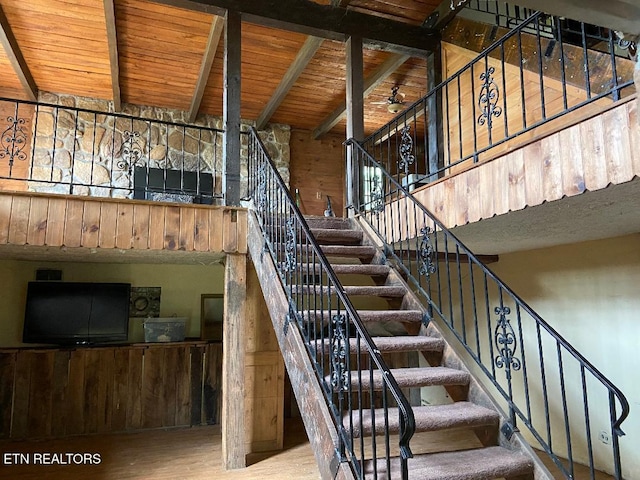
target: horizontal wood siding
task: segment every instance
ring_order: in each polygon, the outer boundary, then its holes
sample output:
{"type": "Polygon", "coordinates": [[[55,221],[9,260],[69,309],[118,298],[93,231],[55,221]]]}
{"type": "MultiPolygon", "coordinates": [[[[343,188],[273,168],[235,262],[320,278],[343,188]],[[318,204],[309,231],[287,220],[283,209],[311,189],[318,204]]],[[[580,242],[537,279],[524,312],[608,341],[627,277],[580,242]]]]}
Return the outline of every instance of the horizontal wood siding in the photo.
{"type": "Polygon", "coordinates": [[[0,438],[6,439],[60,437],[77,434],[105,433],[153,428],[210,424],[220,424],[220,410],[222,359],[222,344],[191,343],[74,349],[25,349],[0,351],[0,438]]]}
{"type": "Polygon", "coordinates": [[[75,247],[112,249],[129,249],[208,252],[217,253],[246,253],[247,211],[242,209],[193,205],[154,204],[91,198],[50,196],[40,194],[12,193],[0,193],[0,244],[75,247]]]}
{"type": "Polygon", "coordinates": [[[638,154],[640,150],[640,128],[637,115],[638,101],[625,102],[587,120],[538,140],[505,155],[413,192],[414,196],[429,209],[449,228],[538,205],[555,200],[627,182],[640,175],[640,162],[638,154]],[[453,198],[449,192],[460,192],[453,198]]]}

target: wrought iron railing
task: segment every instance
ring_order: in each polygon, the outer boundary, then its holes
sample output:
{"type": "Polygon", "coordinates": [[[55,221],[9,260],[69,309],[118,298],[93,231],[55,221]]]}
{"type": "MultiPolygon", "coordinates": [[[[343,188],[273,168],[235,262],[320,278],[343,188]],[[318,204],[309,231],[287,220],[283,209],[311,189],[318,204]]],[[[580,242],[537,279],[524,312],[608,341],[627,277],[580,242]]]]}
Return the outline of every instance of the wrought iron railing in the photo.
{"type": "Polygon", "coordinates": [[[593,479],[597,468],[605,469],[621,480],[619,437],[623,435],[621,425],[629,413],[628,401],[621,392],[488,268],[368,153],[356,141],[348,141],[360,180],[350,187],[356,192],[355,213],[368,223],[384,243],[387,257],[393,258],[416,292],[426,303],[431,319],[449,328],[498,394],[509,416],[511,428],[517,429],[521,424],[549,455],[567,478],[574,478],[575,463],[588,465],[593,479]]]}
{"type": "Polygon", "coordinates": [[[584,112],[596,111],[634,92],[633,79],[634,62],[620,55],[619,38],[610,30],[592,33],[589,25],[576,23],[570,36],[561,19],[537,12],[504,35],[467,64],[383,127],[366,138],[362,144],[368,153],[376,159],[404,185],[409,187],[421,185],[466,168],[470,165],[507,151],[509,141],[516,139],[520,142],[560,127],[567,114],[580,110],[584,112]]]}
{"type": "Polygon", "coordinates": [[[133,198],[210,204],[223,197],[221,189],[221,151],[222,131],[214,128],[144,118],[123,114],[102,112],[59,105],[0,99],[0,185],[6,188],[39,192],[122,198],[133,198]]]}
{"type": "Polygon", "coordinates": [[[496,0],[470,0],[462,11],[473,11],[486,15],[488,20],[496,26],[510,29],[516,27],[528,19],[536,11],[528,8],[509,4],[505,2],[496,0]]]}
{"type": "MultiPolygon", "coordinates": [[[[403,480],[408,478],[407,462],[411,455],[409,441],[416,429],[412,409],[368,333],[302,215],[262,143],[255,129],[249,132],[249,192],[265,241],[265,248],[272,256],[289,302],[288,328],[298,328],[303,338],[337,430],[339,439],[338,451],[351,466],[356,478],[365,478],[364,463],[370,460],[375,470],[379,460],[386,464],[386,472],[391,472],[392,453],[399,450],[403,480]],[[366,418],[370,417],[372,436],[365,441],[363,435],[359,435],[366,418]],[[399,419],[400,427],[399,437],[395,441],[390,428],[391,418],[399,419]],[[378,408],[384,409],[384,414],[375,416],[378,408]]],[[[378,473],[374,470],[374,478],[391,478],[378,473]]]]}
{"type": "MultiPolygon", "coordinates": [[[[608,28],[590,24],[586,24],[564,17],[558,17],[544,14],[538,28],[542,35],[552,38],[561,38],[568,43],[582,44],[581,38],[584,33],[584,39],[589,47],[594,47],[600,44],[608,45],[610,32],[608,28]]],[[[532,9],[510,4],[501,0],[470,0],[461,12],[465,16],[475,18],[486,23],[490,23],[496,27],[511,29],[528,20],[537,11],[532,9]]],[[[622,54],[630,48],[635,49],[635,44],[630,38],[626,38],[621,32],[612,31],[618,53],[622,54]]],[[[538,30],[531,28],[525,32],[536,34],[538,30]]],[[[497,33],[495,29],[489,35],[494,35],[497,33]]]]}

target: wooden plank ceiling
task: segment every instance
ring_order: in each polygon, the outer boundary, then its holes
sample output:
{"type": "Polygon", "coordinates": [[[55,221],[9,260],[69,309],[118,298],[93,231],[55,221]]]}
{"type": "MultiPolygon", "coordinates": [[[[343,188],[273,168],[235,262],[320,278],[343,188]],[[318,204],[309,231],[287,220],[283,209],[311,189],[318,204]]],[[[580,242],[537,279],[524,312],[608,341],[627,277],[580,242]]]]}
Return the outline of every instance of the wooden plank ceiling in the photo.
{"type": "MultiPolygon", "coordinates": [[[[208,5],[239,5],[251,9],[253,4],[238,0],[53,0],[0,0],[0,26],[9,40],[3,41],[0,53],[0,96],[23,99],[34,98],[38,91],[114,100],[114,105],[138,104],[184,110],[186,119],[201,114],[222,115],[222,98],[224,41],[220,39],[220,29],[211,28],[220,18],[210,12],[220,13],[221,7],[204,8],[208,5]]],[[[328,129],[337,133],[345,133],[345,122],[339,111],[345,99],[345,59],[344,32],[330,32],[321,43],[309,41],[309,25],[289,31],[274,28],[280,24],[272,18],[260,25],[255,13],[247,16],[242,26],[242,74],[241,117],[252,122],[259,119],[268,104],[273,111],[268,120],[319,133],[328,129]]],[[[406,104],[415,101],[426,92],[426,51],[420,56],[407,56],[400,61],[389,51],[366,49],[364,61],[365,84],[369,81],[372,86],[365,102],[365,130],[368,134],[391,119],[385,104],[393,86],[399,86],[406,104]],[[394,64],[393,70],[384,70],[386,64],[394,64]]],[[[347,17],[365,14],[382,21],[401,37],[404,29],[414,32],[448,11],[451,2],[439,0],[295,0],[347,17]]],[[[426,45],[434,45],[428,29],[424,28],[426,45]]]]}
{"type": "MultiPolygon", "coordinates": [[[[7,47],[0,51],[0,97],[31,99],[21,75],[33,78],[34,92],[50,92],[111,100],[120,93],[119,103],[155,106],[190,111],[195,103],[198,114],[222,115],[222,97],[224,40],[213,45],[215,55],[209,71],[202,68],[215,15],[145,0],[0,0],[9,35],[15,38],[15,50],[25,58],[23,71],[13,65],[7,47]],[[201,100],[195,96],[199,83],[204,85],[201,100]],[[117,63],[114,69],[110,60],[110,50],[117,63]],[[115,25],[107,24],[115,16],[115,25]]],[[[282,99],[268,121],[287,124],[300,129],[315,130],[344,102],[346,69],[344,42],[324,38],[310,58],[295,73],[295,80],[284,94],[278,88],[308,38],[305,34],[242,22],[242,118],[251,121],[258,119],[271,98],[278,91],[282,99]]],[[[417,100],[426,90],[426,60],[415,56],[378,79],[366,102],[365,126],[369,133],[391,119],[385,103],[394,85],[398,85],[407,102],[417,100]]],[[[319,0],[315,3],[349,9],[419,26],[437,6],[440,0],[404,1],[400,7],[391,2],[358,0],[346,1],[319,0]]],[[[396,54],[386,51],[365,49],[365,78],[396,54]]],[[[340,116],[331,131],[341,133],[345,132],[345,119],[340,116]]]]}

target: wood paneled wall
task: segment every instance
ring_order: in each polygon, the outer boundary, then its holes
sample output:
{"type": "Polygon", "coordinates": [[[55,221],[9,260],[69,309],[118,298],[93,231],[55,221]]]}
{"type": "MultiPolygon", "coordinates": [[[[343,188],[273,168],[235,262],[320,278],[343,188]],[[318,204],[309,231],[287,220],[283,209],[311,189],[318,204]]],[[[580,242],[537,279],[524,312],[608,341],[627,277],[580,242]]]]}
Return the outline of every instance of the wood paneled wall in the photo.
{"type": "Polygon", "coordinates": [[[330,196],[333,210],[336,216],[340,217],[344,216],[344,193],[345,173],[344,146],[345,136],[328,134],[317,140],[313,140],[311,132],[299,130],[292,130],[290,142],[291,155],[290,170],[290,187],[293,195],[298,188],[300,195],[300,208],[305,215],[323,215],[327,203],[326,196],[330,196]],[[319,193],[321,198],[317,198],[319,193]]]}
{"type": "Polygon", "coordinates": [[[57,437],[79,434],[104,433],[154,428],[220,423],[222,352],[221,344],[197,343],[117,346],[70,349],[20,349],[0,351],[0,438],[34,438],[57,437]]]}
{"type": "Polygon", "coordinates": [[[208,252],[245,254],[247,250],[247,211],[243,209],[195,205],[169,204],[123,200],[17,193],[0,193],[0,244],[79,247],[208,252]]]}
{"type": "Polygon", "coordinates": [[[251,453],[283,449],[284,407],[284,362],[254,266],[249,262],[247,272],[247,292],[245,366],[245,434],[246,452],[251,453]]]}
{"type": "Polygon", "coordinates": [[[527,145],[505,155],[413,192],[414,196],[429,209],[449,228],[552,201],[590,191],[600,190],[611,184],[615,185],[627,182],[640,175],[640,125],[638,121],[638,103],[631,98],[627,102],[620,104],[598,115],[527,145]]]}
{"type": "MultiPolygon", "coordinates": [[[[454,162],[503,140],[507,133],[511,135],[587,100],[587,94],[584,88],[568,85],[563,89],[562,82],[546,74],[541,78],[539,74],[526,69],[522,70],[508,62],[502,63],[498,58],[489,58],[486,63],[480,62],[460,75],[459,82],[453,82],[447,90],[444,101],[445,123],[444,129],[445,163],[454,162]],[[487,120],[482,126],[478,120],[482,112],[478,102],[483,84],[481,77],[489,67],[496,71],[491,75],[498,93],[496,106],[501,109],[500,115],[491,118],[491,129],[487,120]],[[545,95],[541,95],[541,82],[545,95]]],[[[583,116],[596,113],[613,102],[608,98],[602,98],[575,111],[543,124],[479,155],[479,161],[497,157],[527,142],[573,123],[576,115],[583,116]]],[[[442,52],[444,76],[451,76],[477,57],[477,53],[455,45],[444,43],[442,52]]],[[[453,167],[452,173],[466,169],[473,165],[472,159],[453,167]]],[[[512,44],[505,47],[512,57],[517,53],[515,39],[512,44]]],[[[536,55],[530,55],[529,61],[537,60],[536,55]]]]}

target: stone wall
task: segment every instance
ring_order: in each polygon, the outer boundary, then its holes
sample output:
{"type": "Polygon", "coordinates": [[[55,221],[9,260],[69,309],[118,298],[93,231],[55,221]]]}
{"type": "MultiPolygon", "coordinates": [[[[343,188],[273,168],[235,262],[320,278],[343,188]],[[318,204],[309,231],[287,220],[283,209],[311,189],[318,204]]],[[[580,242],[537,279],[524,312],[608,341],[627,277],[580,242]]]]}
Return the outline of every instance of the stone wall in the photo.
{"type": "MultiPolygon", "coordinates": [[[[30,191],[122,198],[131,198],[133,185],[133,166],[193,172],[197,171],[212,174],[214,181],[214,193],[221,194],[223,135],[215,130],[222,130],[222,118],[210,116],[200,116],[196,122],[189,125],[186,121],[187,112],[151,107],[124,105],[121,113],[137,119],[112,115],[112,104],[108,101],[48,93],[40,93],[39,102],[58,106],[38,106],[33,120],[35,139],[33,151],[33,167],[29,187],[30,191]],[[79,112],[74,109],[84,109],[102,113],[79,112]]],[[[271,125],[259,135],[285,181],[289,183],[290,139],[290,127],[285,125],[271,125]]],[[[242,193],[246,192],[247,176],[247,136],[242,135],[241,170],[242,193]]]]}

